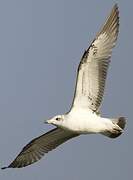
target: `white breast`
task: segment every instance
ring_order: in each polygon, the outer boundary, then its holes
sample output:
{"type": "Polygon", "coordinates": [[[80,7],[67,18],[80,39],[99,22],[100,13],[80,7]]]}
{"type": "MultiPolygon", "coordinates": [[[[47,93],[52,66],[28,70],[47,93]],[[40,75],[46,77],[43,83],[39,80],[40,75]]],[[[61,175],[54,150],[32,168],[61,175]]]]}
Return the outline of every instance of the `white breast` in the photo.
{"type": "Polygon", "coordinates": [[[105,124],[103,120],[102,119],[104,118],[102,118],[92,111],[87,109],[80,109],[80,107],[77,111],[77,108],[75,109],[65,116],[65,120],[64,125],[66,129],[77,132],[85,134],[87,133],[91,134],[89,133],[97,133],[101,132],[102,129],[105,129],[105,124]]]}

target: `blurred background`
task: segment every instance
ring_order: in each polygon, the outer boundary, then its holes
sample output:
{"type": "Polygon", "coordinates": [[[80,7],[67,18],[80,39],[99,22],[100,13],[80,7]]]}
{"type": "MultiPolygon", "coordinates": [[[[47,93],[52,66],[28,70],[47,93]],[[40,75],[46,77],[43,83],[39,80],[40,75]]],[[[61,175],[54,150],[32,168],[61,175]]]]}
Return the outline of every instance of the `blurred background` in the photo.
{"type": "MultiPolygon", "coordinates": [[[[6,166],[13,160],[23,147],[32,139],[55,127],[49,125],[45,125],[43,121],[57,114],[62,114],[68,111],[72,101],[74,90],[77,67],[84,50],[88,47],[108,15],[116,1],[94,0],[66,0],[44,0],[32,0],[1,0],[0,3],[0,166],[6,166]]],[[[133,155],[132,157],[133,147],[133,131],[132,104],[133,98],[132,94],[133,90],[133,59],[132,54],[133,50],[132,41],[133,25],[132,21],[133,13],[133,2],[129,0],[123,1],[117,0],[120,12],[120,30],[117,45],[113,50],[112,59],[109,70],[108,75],[103,103],[101,110],[104,117],[111,117],[126,116],[128,122],[126,128],[125,133],[118,138],[113,140],[99,135],[82,136],[74,139],[62,145],[55,150],[46,155],[42,160],[30,166],[20,169],[14,169],[0,170],[0,180],[13,180],[17,179],[22,180],[26,179],[37,180],[45,179],[46,180],[54,179],[73,180],[89,179],[110,180],[115,179],[119,180],[132,179],[133,155]]]]}

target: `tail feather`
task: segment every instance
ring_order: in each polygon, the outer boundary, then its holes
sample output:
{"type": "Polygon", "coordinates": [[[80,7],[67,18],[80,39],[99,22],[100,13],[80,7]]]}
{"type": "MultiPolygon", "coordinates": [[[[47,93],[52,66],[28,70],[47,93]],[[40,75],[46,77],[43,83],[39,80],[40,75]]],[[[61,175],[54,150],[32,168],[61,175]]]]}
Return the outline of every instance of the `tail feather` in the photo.
{"type": "Polygon", "coordinates": [[[126,124],[126,120],[125,117],[120,117],[119,119],[118,117],[117,125],[124,130],[126,124]]]}
{"type": "Polygon", "coordinates": [[[117,119],[113,119],[112,122],[115,126],[116,125],[112,130],[109,130],[103,133],[103,135],[107,136],[111,138],[115,138],[121,135],[122,134],[126,124],[126,120],[125,117],[120,117],[117,119]]]}

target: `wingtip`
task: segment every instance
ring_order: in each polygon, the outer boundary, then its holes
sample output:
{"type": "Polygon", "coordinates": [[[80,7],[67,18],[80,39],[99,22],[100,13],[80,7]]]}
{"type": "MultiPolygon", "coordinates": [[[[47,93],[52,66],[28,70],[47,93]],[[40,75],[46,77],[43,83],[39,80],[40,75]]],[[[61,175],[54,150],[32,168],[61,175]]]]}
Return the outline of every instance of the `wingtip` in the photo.
{"type": "Polygon", "coordinates": [[[118,4],[116,2],[114,5],[114,8],[118,8],[118,4]]]}
{"type": "Polygon", "coordinates": [[[113,11],[116,11],[119,16],[119,7],[117,3],[113,6],[113,11]]]}
{"type": "Polygon", "coordinates": [[[2,167],[1,170],[7,169],[9,167],[2,167]]]}

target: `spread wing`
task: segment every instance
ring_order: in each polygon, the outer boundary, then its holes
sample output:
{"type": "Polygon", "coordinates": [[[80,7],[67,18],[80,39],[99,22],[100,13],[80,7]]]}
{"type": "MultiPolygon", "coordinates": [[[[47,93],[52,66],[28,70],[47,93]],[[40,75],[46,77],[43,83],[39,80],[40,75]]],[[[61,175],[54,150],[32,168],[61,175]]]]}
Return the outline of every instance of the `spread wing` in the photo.
{"type": "Polygon", "coordinates": [[[54,149],[61,144],[70,139],[79,135],[75,134],[70,133],[72,132],[65,131],[59,128],[56,128],[43,135],[34,139],[24,147],[20,153],[11,164],[7,167],[3,167],[2,169],[9,168],[19,168],[27,166],[33,163],[34,163],[39,160],[47,153],[53,149],[54,149]]]}
{"type": "Polygon", "coordinates": [[[75,93],[73,102],[72,107],[89,108],[94,111],[98,111],[99,107],[101,103],[104,91],[106,77],[109,64],[109,60],[111,56],[112,50],[114,46],[117,39],[119,27],[119,13],[117,5],[115,5],[112,10],[110,15],[107,19],[106,22],[99,33],[96,36],[96,37],[90,46],[84,53],[81,59],[78,69],[76,85],[75,93]]]}

